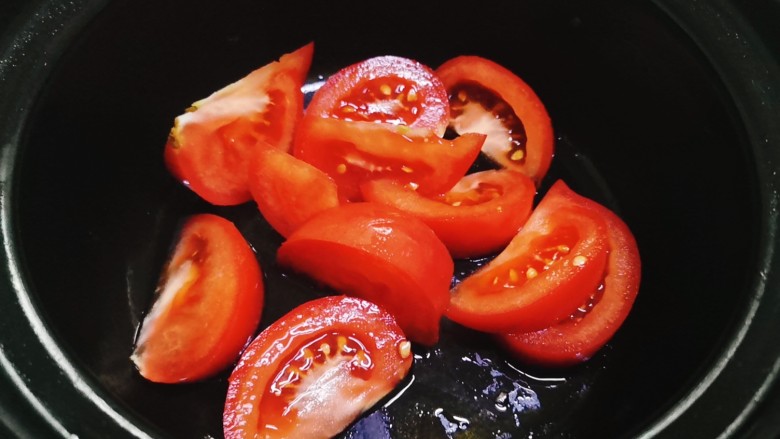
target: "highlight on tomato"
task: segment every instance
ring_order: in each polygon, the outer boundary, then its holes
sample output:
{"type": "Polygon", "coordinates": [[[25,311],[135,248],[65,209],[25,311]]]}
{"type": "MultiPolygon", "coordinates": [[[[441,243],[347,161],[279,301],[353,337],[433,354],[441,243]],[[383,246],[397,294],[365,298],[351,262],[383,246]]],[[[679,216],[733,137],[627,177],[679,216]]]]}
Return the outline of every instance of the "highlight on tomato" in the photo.
{"type": "Polygon", "coordinates": [[[223,431],[226,439],[253,438],[286,438],[295,437],[311,439],[328,438],[335,436],[394,389],[408,373],[412,364],[411,343],[407,340],[391,314],[375,304],[360,299],[342,296],[329,296],[302,304],[263,330],[247,348],[230,377],[223,418],[223,431]]]}
{"type": "Polygon", "coordinates": [[[638,293],[641,275],[641,265],[640,256],[635,238],[625,222],[609,209],[591,200],[582,198],[582,203],[606,219],[609,254],[605,271],[598,286],[592,290],[589,299],[575,310],[569,318],[542,330],[523,333],[501,334],[497,336],[501,343],[516,356],[526,361],[548,366],[568,366],[588,360],[611,339],[624,322],[633,306],[638,293]]]}
{"type": "Polygon", "coordinates": [[[455,286],[447,313],[448,318],[465,326],[487,332],[525,332],[543,329],[566,318],[587,300],[600,283],[604,272],[608,251],[607,226],[603,217],[560,182],[549,189],[516,236],[497,257],[455,286]]]}
{"type": "Polygon", "coordinates": [[[262,215],[271,226],[283,236],[287,237],[302,224],[317,213],[338,205],[339,201],[336,183],[326,174],[313,166],[294,157],[289,153],[273,149],[262,149],[253,156],[250,164],[249,183],[250,191],[262,215]]]}
{"type": "Polygon", "coordinates": [[[251,338],[259,322],[264,302],[264,289],[261,270],[254,253],[236,227],[228,220],[212,214],[199,214],[191,217],[183,224],[176,244],[160,277],[153,305],[142,323],[131,359],[145,379],[161,383],[174,383],[200,380],[221,371],[237,359],[241,350],[251,338]]]}
{"type": "Polygon", "coordinates": [[[341,205],[318,214],[298,228],[280,247],[277,254],[279,264],[305,275],[342,293],[359,297],[378,304],[392,313],[408,338],[415,342],[430,346],[438,342],[441,317],[449,301],[449,289],[455,266],[446,247],[430,228],[421,221],[394,208],[376,203],[361,202],[341,205]]]}
{"type": "Polygon", "coordinates": [[[515,170],[531,177],[538,185],[549,169],[554,151],[554,134],[550,118],[544,105],[532,88],[512,71],[490,60],[477,56],[458,56],[442,64],[436,71],[447,89],[450,103],[450,126],[456,133],[476,132],[488,135],[481,151],[502,167],[515,170]]]}
{"type": "Polygon", "coordinates": [[[208,202],[217,205],[235,205],[250,201],[251,196],[247,183],[247,159],[256,149],[270,147],[285,151],[289,151],[295,127],[303,114],[303,94],[301,89],[311,63],[314,45],[310,43],[252,72],[245,77],[196,102],[183,114],[176,118],[164,150],[165,161],[171,173],[186,186],[208,202]]]}
{"type": "Polygon", "coordinates": [[[500,250],[513,239],[531,212],[536,192],[535,185],[529,177],[514,171],[503,169],[477,172],[465,176],[450,190],[442,194],[427,197],[395,180],[376,180],[365,182],[361,187],[364,199],[393,206],[420,219],[433,229],[455,258],[480,256],[500,250]]]}
{"type": "Polygon", "coordinates": [[[340,70],[328,78],[313,96],[306,110],[306,117],[333,117],[345,120],[387,123],[431,130],[439,135],[443,134],[449,122],[449,107],[447,93],[442,83],[431,68],[411,59],[395,56],[378,56],[358,62],[340,70]]]}
{"type": "Polygon", "coordinates": [[[300,124],[295,136],[294,155],[322,170],[336,181],[341,199],[359,202],[362,198],[359,185],[365,181],[381,178],[391,178],[413,187],[422,194],[432,195],[447,191],[465,175],[478,155],[485,138],[482,134],[467,133],[453,140],[442,139],[429,130],[419,130],[369,122],[351,122],[333,118],[307,117],[300,124]]]}

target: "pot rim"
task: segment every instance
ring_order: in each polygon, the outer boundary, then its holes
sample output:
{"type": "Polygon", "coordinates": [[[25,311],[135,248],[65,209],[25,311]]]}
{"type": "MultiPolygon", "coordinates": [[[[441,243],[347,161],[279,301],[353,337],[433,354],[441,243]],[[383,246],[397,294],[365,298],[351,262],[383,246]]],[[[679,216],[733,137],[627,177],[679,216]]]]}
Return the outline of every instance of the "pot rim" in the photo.
{"type": "MultiPolygon", "coordinates": [[[[21,145],[25,121],[54,63],[39,63],[38,59],[57,59],[82,29],[110,0],[36,0],[29,3],[1,40],[0,87],[0,206],[0,308],[5,311],[0,323],[0,392],[6,400],[0,406],[0,418],[13,433],[37,436],[75,437],[74,428],[99,432],[103,436],[149,438],[162,435],[109,396],[58,344],[42,316],[22,274],[13,211],[14,164],[21,145]]],[[[780,294],[780,271],[771,269],[780,265],[774,253],[779,249],[778,220],[780,204],[780,128],[780,90],[780,69],[773,54],[780,51],[769,48],[728,0],[717,0],[707,3],[652,0],[690,37],[717,72],[734,104],[752,153],[758,184],[761,219],[756,278],[751,285],[750,303],[731,337],[701,381],[638,433],[638,437],[696,437],[698,423],[705,419],[722,426],[722,437],[755,437],[756,431],[780,433],[780,422],[755,415],[762,405],[770,404],[780,373],[780,352],[772,336],[780,332],[780,294]]]]}
{"type": "Polygon", "coordinates": [[[780,356],[774,335],[780,333],[780,296],[772,294],[780,288],[780,276],[775,268],[780,266],[775,253],[780,247],[778,207],[780,182],[777,172],[780,165],[780,94],[775,86],[780,78],[780,70],[772,50],[732,3],[725,0],[718,0],[706,3],[653,0],[691,39],[718,74],[735,106],[751,151],[757,177],[760,225],[757,250],[756,275],[751,284],[750,302],[729,340],[701,381],[638,437],[645,438],[660,435],[672,437],[693,437],[697,435],[696,420],[721,425],[722,437],[756,437],[771,430],[780,435],[780,423],[773,419],[757,416],[760,406],[774,403],[772,392],[779,384],[780,356]]]}

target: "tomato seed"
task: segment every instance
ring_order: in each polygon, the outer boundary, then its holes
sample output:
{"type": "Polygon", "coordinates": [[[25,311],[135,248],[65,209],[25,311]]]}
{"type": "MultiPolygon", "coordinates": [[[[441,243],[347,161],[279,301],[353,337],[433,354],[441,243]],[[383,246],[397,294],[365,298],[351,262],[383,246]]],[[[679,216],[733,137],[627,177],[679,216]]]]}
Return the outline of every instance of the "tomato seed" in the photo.
{"type": "Polygon", "coordinates": [[[337,344],[338,352],[343,352],[347,347],[347,341],[346,337],[342,336],[338,336],[337,339],[337,344]]]}
{"type": "Polygon", "coordinates": [[[400,342],[398,346],[398,350],[401,357],[404,359],[408,358],[411,354],[411,344],[412,343],[407,340],[403,340],[405,341],[400,342]]]}

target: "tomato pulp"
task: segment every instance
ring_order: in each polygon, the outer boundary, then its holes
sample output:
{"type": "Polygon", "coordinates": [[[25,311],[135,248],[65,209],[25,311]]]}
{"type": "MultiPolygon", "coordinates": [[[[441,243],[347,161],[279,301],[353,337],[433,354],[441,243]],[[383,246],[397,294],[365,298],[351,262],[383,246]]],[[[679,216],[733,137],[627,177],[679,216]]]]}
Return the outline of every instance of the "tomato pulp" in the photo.
{"type": "Polygon", "coordinates": [[[450,251],[453,257],[470,257],[483,255],[502,249],[516,234],[531,212],[536,190],[533,182],[529,177],[511,170],[488,170],[467,175],[448,191],[442,194],[427,197],[395,180],[381,180],[369,181],[360,186],[365,199],[393,206],[420,219],[432,228],[450,251]]]}
{"type": "Polygon", "coordinates": [[[493,61],[477,56],[458,56],[442,64],[436,71],[449,93],[450,107],[450,125],[457,133],[474,132],[486,134],[487,138],[482,149],[485,154],[501,166],[523,173],[531,178],[538,184],[545,175],[552,161],[554,146],[553,128],[545,106],[531,87],[514,73],[493,61]]]}
{"type": "Polygon", "coordinates": [[[154,303],[142,324],[132,357],[142,376],[154,382],[173,383],[202,379],[223,369],[235,360],[256,329],[263,308],[264,290],[261,271],[254,253],[234,225],[226,219],[210,214],[200,214],[189,218],[183,226],[177,243],[160,278],[154,303]]]}
{"type": "Polygon", "coordinates": [[[359,299],[340,296],[330,296],[302,304],[264,330],[247,348],[230,378],[223,418],[223,426],[226,439],[253,438],[281,438],[298,437],[312,439],[334,437],[358,416],[394,389],[409,371],[412,363],[411,346],[391,315],[375,304],[359,299]]]}
{"type": "Polygon", "coordinates": [[[295,137],[294,155],[324,171],[336,181],[341,198],[350,201],[361,201],[362,197],[359,185],[365,181],[381,178],[391,178],[409,185],[421,193],[432,195],[447,191],[464,176],[476,158],[485,139],[485,135],[468,133],[453,140],[442,139],[428,130],[365,122],[351,122],[330,118],[306,118],[301,123],[295,137]]]}
{"type": "Polygon", "coordinates": [[[567,317],[579,306],[586,302],[601,280],[606,263],[608,246],[606,224],[602,216],[594,212],[561,183],[553,186],[545,195],[522,228],[505,249],[494,259],[455,287],[447,314],[450,319],[471,328],[489,332],[528,331],[543,329],[567,317]]]}
{"type": "Polygon", "coordinates": [[[277,253],[279,263],[329,286],[339,292],[357,296],[378,304],[392,313],[407,336],[413,341],[431,346],[438,340],[440,320],[449,300],[449,288],[454,269],[453,261],[444,245],[431,229],[418,219],[390,207],[375,203],[350,203],[324,211],[302,225],[282,244],[277,253]]]}
{"type": "Polygon", "coordinates": [[[236,205],[252,199],[247,183],[247,161],[255,149],[268,147],[284,150],[289,150],[295,128],[303,113],[303,95],[301,88],[311,63],[314,48],[311,43],[262,67],[240,80],[225,87],[192,105],[185,113],[176,118],[165,147],[165,161],[172,174],[206,201],[216,205],[236,205]]]}
{"type": "Polygon", "coordinates": [[[329,78],[314,95],[306,111],[306,117],[333,117],[345,120],[389,123],[431,130],[442,135],[448,124],[449,110],[447,94],[443,84],[430,68],[414,60],[396,56],[379,56],[356,63],[340,70],[329,78]]]}
{"type": "Polygon", "coordinates": [[[273,149],[262,149],[254,155],[250,164],[249,183],[250,191],[260,212],[269,224],[284,237],[288,236],[302,224],[317,213],[338,205],[339,201],[336,183],[328,175],[311,165],[296,158],[285,152],[273,149]]]}
{"type": "Polygon", "coordinates": [[[533,332],[498,335],[499,340],[515,355],[529,361],[544,365],[565,366],[588,360],[612,338],[628,316],[638,293],[641,275],[641,262],[636,240],[625,222],[612,211],[593,201],[582,198],[581,203],[606,219],[609,253],[606,269],[598,286],[592,290],[590,298],[568,318],[548,328],[533,332]]]}

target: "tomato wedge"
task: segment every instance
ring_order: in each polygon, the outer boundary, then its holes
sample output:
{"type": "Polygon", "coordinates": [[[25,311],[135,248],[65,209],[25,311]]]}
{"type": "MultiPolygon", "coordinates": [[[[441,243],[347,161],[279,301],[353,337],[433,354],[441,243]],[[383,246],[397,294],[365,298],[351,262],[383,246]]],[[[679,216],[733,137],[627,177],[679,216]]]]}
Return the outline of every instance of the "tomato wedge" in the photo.
{"type": "Polygon", "coordinates": [[[198,380],[212,375],[228,366],[238,358],[241,350],[251,338],[258,324],[263,307],[264,291],[261,270],[253,252],[236,227],[229,220],[210,214],[199,214],[191,217],[184,223],[177,243],[161,275],[153,305],[144,319],[131,357],[142,376],[154,382],[173,383],[198,380]]]}
{"type": "Polygon", "coordinates": [[[470,328],[490,332],[517,332],[543,329],[567,317],[588,299],[601,280],[607,257],[606,223],[603,218],[570,191],[560,180],[545,195],[524,226],[506,248],[494,259],[456,286],[446,315],[452,320],[470,328]]]}
{"type": "Polygon", "coordinates": [[[609,255],[605,272],[598,287],[592,291],[590,299],[568,319],[550,327],[535,332],[498,335],[499,340],[515,355],[527,361],[550,366],[566,366],[576,364],[589,359],[611,339],[628,316],[638,293],[641,275],[641,261],[635,238],[625,222],[610,210],[591,200],[583,199],[582,203],[588,206],[606,219],[609,255]]]}
{"type": "Polygon", "coordinates": [[[336,183],[328,175],[311,165],[296,158],[285,152],[273,149],[262,149],[254,156],[250,168],[249,184],[250,190],[259,210],[268,223],[284,237],[288,236],[303,223],[317,213],[338,205],[339,201],[336,183]]]}
{"type": "Polygon", "coordinates": [[[359,186],[361,182],[379,178],[391,178],[416,188],[420,193],[432,195],[447,191],[464,176],[478,155],[485,136],[480,134],[465,134],[453,140],[442,139],[428,130],[413,130],[408,128],[368,122],[350,122],[332,118],[308,117],[302,121],[297,132],[294,147],[294,155],[327,173],[336,181],[341,197],[348,201],[360,201],[362,197],[359,186]]]}
{"type": "Polygon", "coordinates": [[[279,263],[325,284],[342,293],[357,296],[378,304],[392,313],[407,336],[413,341],[431,346],[438,340],[440,320],[449,300],[449,287],[455,266],[445,246],[430,228],[419,220],[388,206],[365,202],[342,205],[318,214],[297,229],[280,247],[277,254],[279,263]]]}
{"type": "Polygon", "coordinates": [[[320,89],[314,94],[306,110],[307,116],[334,117],[345,120],[390,123],[433,130],[440,135],[444,133],[449,119],[448,96],[442,83],[430,68],[414,60],[396,56],[379,56],[359,62],[342,69],[327,79],[320,89]]]}
{"type": "Polygon", "coordinates": [[[375,180],[364,183],[361,188],[364,199],[393,206],[420,219],[433,229],[450,251],[453,257],[468,257],[484,255],[502,249],[516,234],[531,212],[536,191],[533,181],[529,177],[511,170],[489,170],[466,175],[449,192],[433,197],[426,197],[395,180],[375,180]]]}
{"type": "Polygon", "coordinates": [[[538,184],[545,175],[551,163],[554,147],[553,128],[548,114],[542,102],[530,86],[508,69],[490,60],[476,56],[459,56],[444,63],[436,71],[449,93],[451,118],[450,125],[457,133],[475,132],[488,135],[482,150],[485,154],[500,165],[528,175],[538,184]]]}
{"type": "Polygon", "coordinates": [[[411,346],[390,314],[376,305],[356,298],[331,296],[304,303],[265,329],[247,348],[230,378],[223,418],[225,439],[254,438],[329,438],[338,434],[360,415],[392,391],[408,372],[412,363],[411,346]]]}
{"type": "Polygon", "coordinates": [[[303,115],[303,95],[301,88],[310,65],[313,53],[313,44],[311,43],[283,57],[278,61],[261,67],[240,80],[227,86],[194,104],[183,114],[176,118],[164,150],[166,163],[171,173],[202,198],[215,205],[236,205],[252,199],[247,184],[247,158],[258,148],[271,147],[285,151],[289,150],[295,126],[303,115]]]}

